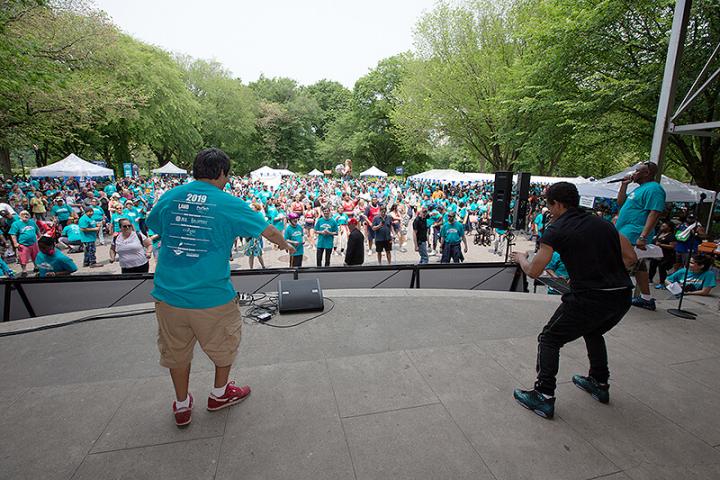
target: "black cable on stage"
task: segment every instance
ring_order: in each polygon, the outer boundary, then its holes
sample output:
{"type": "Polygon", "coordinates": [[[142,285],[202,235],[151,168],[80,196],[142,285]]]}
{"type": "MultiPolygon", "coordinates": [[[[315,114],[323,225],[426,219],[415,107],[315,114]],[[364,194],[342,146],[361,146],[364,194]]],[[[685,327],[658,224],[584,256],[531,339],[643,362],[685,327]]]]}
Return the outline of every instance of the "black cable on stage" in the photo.
{"type": "MultiPolygon", "coordinates": [[[[278,313],[277,296],[269,296],[264,293],[252,295],[249,300],[240,299],[241,306],[248,306],[251,308],[245,313],[244,317],[260,324],[275,328],[293,328],[318,318],[328,313],[334,309],[335,303],[331,298],[323,297],[326,300],[331,302],[330,308],[320,313],[308,318],[294,324],[286,325],[271,324],[266,321],[262,321],[258,316],[263,313],[271,314],[271,317],[278,313]],[[256,295],[262,295],[258,298],[255,298],[256,295]]],[[[123,312],[93,315],[61,323],[40,326],[9,332],[4,332],[0,333],[0,338],[13,336],[54,329],[77,324],[93,321],[151,314],[155,312],[154,308],[149,309],[133,310],[123,312]]]]}
{"type": "Polygon", "coordinates": [[[331,304],[330,308],[320,313],[293,324],[285,325],[276,324],[267,322],[278,313],[278,297],[261,293],[247,296],[243,295],[239,295],[240,305],[250,307],[245,313],[244,317],[256,323],[274,328],[293,328],[318,318],[328,313],[334,309],[335,303],[331,298],[323,297],[323,299],[329,301],[331,304]],[[256,295],[263,295],[257,299],[256,295]]]}
{"type": "Polygon", "coordinates": [[[0,338],[30,333],[58,328],[81,323],[92,321],[125,317],[131,316],[135,316],[154,313],[155,309],[150,309],[134,310],[109,314],[102,314],[94,315],[56,324],[44,325],[16,331],[0,333],[0,338]]]}

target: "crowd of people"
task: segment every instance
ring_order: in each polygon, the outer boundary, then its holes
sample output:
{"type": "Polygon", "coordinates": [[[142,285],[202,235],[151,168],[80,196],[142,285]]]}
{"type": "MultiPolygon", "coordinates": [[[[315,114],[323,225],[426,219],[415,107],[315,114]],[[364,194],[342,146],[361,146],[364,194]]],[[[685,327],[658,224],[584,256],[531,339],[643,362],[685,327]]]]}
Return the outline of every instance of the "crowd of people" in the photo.
{"type": "MultiPolygon", "coordinates": [[[[493,183],[488,181],[462,184],[446,184],[395,179],[362,179],[351,176],[351,167],[333,177],[306,177],[288,176],[271,186],[265,181],[235,176],[230,177],[223,190],[242,200],[274,226],[296,250],[287,259],[288,267],[377,264],[397,262],[394,256],[412,249],[418,254],[413,260],[421,264],[429,263],[432,256],[442,263],[463,262],[469,247],[468,236],[475,238],[483,232],[491,232],[494,252],[502,257],[506,230],[491,228],[493,183]],[[303,259],[314,257],[316,261],[308,265],[303,259]]],[[[191,178],[163,176],[102,181],[72,178],[42,178],[5,180],[0,189],[1,269],[7,276],[17,274],[7,263],[17,262],[21,276],[36,272],[40,277],[72,274],[78,267],[65,253],[83,253],[83,267],[95,268],[103,265],[97,260],[96,247],[107,248],[110,263],[118,262],[122,273],[143,273],[149,271],[151,261],[162,247],[162,239],[146,224],[146,217],[163,194],[180,185],[190,182],[191,178]]],[[[653,307],[647,284],[659,272],[656,288],[663,288],[687,263],[689,252],[696,252],[703,232],[684,240],[678,240],[677,234],[695,221],[691,214],[668,210],[663,196],[640,208],[649,209],[648,232],[642,235],[645,225],[630,228],[619,198],[598,202],[594,214],[619,225],[634,245],[653,241],[662,249],[663,257],[651,259],[648,268],[635,272],[641,293],[637,306],[653,307]]],[[[529,239],[539,241],[551,219],[543,194],[548,185],[533,183],[530,188],[526,223],[529,239]]],[[[239,237],[234,241],[233,255],[247,257],[249,268],[266,268],[263,237],[239,237]]],[[[695,267],[709,273],[711,262],[701,257],[691,260],[690,285],[697,285],[695,267]]],[[[556,252],[547,273],[552,276],[567,277],[564,266],[556,252]]],[[[711,273],[697,291],[707,295],[711,273]]],[[[658,196],[658,182],[646,182],[658,196]]],[[[647,187],[642,185],[635,193],[640,196],[647,187]]]]}

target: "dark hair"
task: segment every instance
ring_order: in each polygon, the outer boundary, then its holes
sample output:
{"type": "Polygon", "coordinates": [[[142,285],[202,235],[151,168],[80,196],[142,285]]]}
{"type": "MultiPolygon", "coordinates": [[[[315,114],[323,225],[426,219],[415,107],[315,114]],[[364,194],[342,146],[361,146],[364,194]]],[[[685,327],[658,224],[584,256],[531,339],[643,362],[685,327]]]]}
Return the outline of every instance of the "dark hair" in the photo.
{"type": "Polygon", "coordinates": [[[38,241],[38,245],[44,246],[47,247],[54,247],[56,243],[54,239],[51,237],[45,236],[41,236],[38,241]]]}
{"type": "Polygon", "coordinates": [[[648,161],[643,163],[648,169],[649,172],[652,177],[656,176],[658,172],[658,165],[652,161],[648,161]]]}
{"type": "Polygon", "coordinates": [[[701,266],[703,272],[707,272],[710,268],[712,264],[712,260],[709,256],[702,254],[697,254],[692,257],[692,259],[695,263],[701,266]]]}
{"type": "Polygon", "coordinates": [[[193,175],[195,179],[209,179],[213,180],[217,179],[222,175],[228,175],[230,168],[230,159],[222,150],[215,148],[210,148],[199,151],[195,159],[193,165],[193,175]]]}
{"type": "Polygon", "coordinates": [[[558,202],[562,204],[567,208],[579,208],[579,194],[577,188],[574,184],[567,182],[559,182],[549,186],[546,190],[545,195],[548,202],[553,203],[558,202]]]}

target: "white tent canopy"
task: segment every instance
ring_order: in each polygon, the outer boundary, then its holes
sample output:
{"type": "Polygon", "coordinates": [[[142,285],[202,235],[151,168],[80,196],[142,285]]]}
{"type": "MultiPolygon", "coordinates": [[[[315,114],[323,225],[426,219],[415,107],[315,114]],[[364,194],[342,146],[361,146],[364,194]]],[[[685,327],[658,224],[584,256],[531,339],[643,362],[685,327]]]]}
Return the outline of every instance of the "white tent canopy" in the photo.
{"type": "Polygon", "coordinates": [[[285,169],[276,169],[276,171],[280,173],[281,176],[295,176],[297,175],[293,172],[289,170],[285,169]]]}
{"type": "Polygon", "coordinates": [[[317,177],[324,176],[323,172],[320,171],[316,169],[314,169],[307,174],[310,176],[315,176],[317,177]]]}
{"type": "Polygon", "coordinates": [[[387,173],[386,173],[374,166],[360,173],[359,177],[387,177],[387,173]]]}
{"type": "Polygon", "coordinates": [[[258,179],[272,177],[280,177],[281,173],[276,170],[268,166],[264,166],[251,172],[250,175],[252,179],[258,179]]]}
{"type": "MultiPolygon", "coordinates": [[[[693,185],[689,185],[666,176],[662,175],[660,182],[666,193],[666,202],[679,202],[696,203],[700,201],[700,194],[704,193],[706,197],[703,202],[713,202],[716,193],[693,185]]],[[[629,167],[618,173],[596,181],[581,183],[577,185],[578,190],[581,196],[589,197],[610,198],[616,198],[621,184],[620,182],[614,183],[609,183],[609,181],[623,178],[629,175],[636,170],[639,164],[629,167]]],[[[640,185],[632,183],[628,187],[628,194],[640,185]]]]}
{"type": "Polygon", "coordinates": [[[409,177],[409,180],[413,181],[428,182],[438,182],[445,183],[463,181],[464,175],[456,170],[450,169],[432,169],[409,177]]]}
{"type": "Polygon", "coordinates": [[[44,167],[36,168],[31,170],[31,177],[113,177],[115,172],[111,169],[99,166],[84,160],[74,154],[70,154],[64,159],[44,167]]]}
{"type": "Polygon", "coordinates": [[[159,168],[151,170],[153,174],[158,174],[179,175],[186,175],[187,171],[184,169],[178,167],[171,162],[168,163],[159,168]]]}

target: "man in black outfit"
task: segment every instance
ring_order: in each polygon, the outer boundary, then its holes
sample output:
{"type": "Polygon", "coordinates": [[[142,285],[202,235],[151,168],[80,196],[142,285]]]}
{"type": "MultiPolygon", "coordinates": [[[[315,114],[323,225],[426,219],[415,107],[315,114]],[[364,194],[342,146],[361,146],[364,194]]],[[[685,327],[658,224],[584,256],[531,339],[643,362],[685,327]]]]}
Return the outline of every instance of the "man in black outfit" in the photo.
{"type": "Polygon", "coordinates": [[[419,253],[420,259],[419,264],[427,264],[429,261],[427,248],[428,240],[427,211],[427,207],[423,206],[419,211],[417,216],[413,222],[413,228],[415,244],[415,251],[419,253]]]}
{"type": "Polygon", "coordinates": [[[576,186],[565,181],[549,186],[545,194],[552,219],[540,241],[540,248],[530,263],[527,253],[513,253],[512,257],[529,277],[536,278],[542,274],[554,251],[558,252],[568,271],[570,291],[562,296],[562,302],[538,337],[537,380],[533,390],[514,390],[514,397],[523,406],[546,418],[553,418],[554,412],[556,377],[559,365],[559,350],[567,343],[583,337],[587,346],[590,368],[588,376],[575,375],[572,380],[575,385],[591,394],[595,399],[603,403],[609,403],[608,368],[607,352],[603,336],[619,322],[631,307],[632,284],[626,270],[638,260],[628,239],[618,233],[613,224],[579,209],[579,196],[576,186]]]}
{"type": "Polygon", "coordinates": [[[354,265],[362,265],[364,262],[364,237],[358,226],[358,220],[355,218],[351,218],[348,223],[350,230],[346,250],[344,263],[349,266],[354,265]]]}

